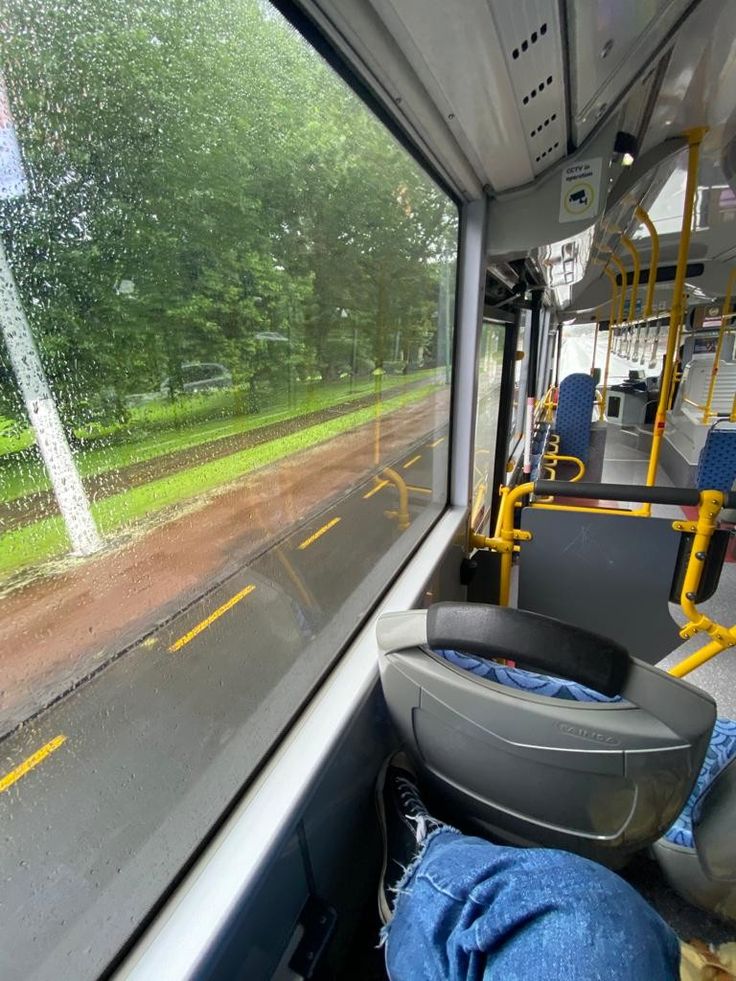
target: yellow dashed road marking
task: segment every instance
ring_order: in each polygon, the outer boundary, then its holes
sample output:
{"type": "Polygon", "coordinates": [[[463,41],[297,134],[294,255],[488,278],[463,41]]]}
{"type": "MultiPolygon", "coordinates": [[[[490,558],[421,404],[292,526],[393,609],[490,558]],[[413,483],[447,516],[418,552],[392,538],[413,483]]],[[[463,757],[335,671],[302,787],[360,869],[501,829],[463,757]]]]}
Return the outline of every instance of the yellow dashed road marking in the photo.
{"type": "Polygon", "coordinates": [[[43,746],[0,780],[0,792],[5,791],[31,770],[37,766],[47,757],[60,747],[66,740],[66,735],[58,735],[43,746]]]}
{"type": "Polygon", "coordinates": [[[421,454],[418,454],[410,460],[403,465],[403,469],[407,469],[411,467],[416,462],[421,459],[421,454]]]}
{"type": "Polygon", "coordinates": [[[434,448],[444,441],[445,437],[444,436],[427,445],[431,448],[434,448]]]}
{"type": "Polygon", "coordinates": [[[307,548],[321,537],[342,519],[339,517],[335,517],[319,529],[312,535],[299,544],[298,549],[303,550],[307,548]]]}
{"type": "Polygon", "coordinates": [[[215,621],[248,595],[253,592],[256,587],[250,583],[249,585],[229,599],[226,603],[219,607],[211,614],[200,622],[188,632],[172,644],[167,650],[171,653],[176,652],[186,645],[199,634],[206,629],[215,621]]]}
{"type": "Polygon", "coordinates": [[[381,490],[383,487],[388,486],[389,481],[382,480],[373,488],[370,491],[363,495],[363,499],[368,499],[381,490]]]}

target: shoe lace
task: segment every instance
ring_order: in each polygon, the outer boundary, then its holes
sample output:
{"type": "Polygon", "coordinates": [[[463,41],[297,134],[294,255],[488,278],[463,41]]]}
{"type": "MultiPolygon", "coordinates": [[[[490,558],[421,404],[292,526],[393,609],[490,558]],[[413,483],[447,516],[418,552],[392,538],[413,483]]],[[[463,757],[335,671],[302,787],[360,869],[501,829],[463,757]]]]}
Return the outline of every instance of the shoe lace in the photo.
{"type": "Polygon", "coordinates": [[[396,789],[407,820],[416,826],[416,841],[421,844],[431,831],[441,826],[442,822],[431,816],[428,812],[413,781],[399,776],[396,780],[396,789]]]}

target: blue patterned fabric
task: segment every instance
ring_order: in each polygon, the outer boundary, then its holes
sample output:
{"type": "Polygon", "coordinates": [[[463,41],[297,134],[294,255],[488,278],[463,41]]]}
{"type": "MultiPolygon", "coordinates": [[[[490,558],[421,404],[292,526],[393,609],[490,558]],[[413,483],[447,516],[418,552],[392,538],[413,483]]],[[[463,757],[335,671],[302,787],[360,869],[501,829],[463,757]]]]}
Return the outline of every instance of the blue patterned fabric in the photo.
{"type": "Polygon", "coordinates": [[[664,836],[665,841],[688,848],[694,848],[693,823],[693,814],[697,804],[721,771],[736,755],[736,721],[717,718],[703,765],[695,785],[680,815],[664,836]]]}
{"type": "Polygon", "coordinates": [[[701,490],[713,489],[725,492],[730,491],[736,479],[736,429],[717,429],[718,422],[709,429],[704,447],[700,455],[696,475],[696,487],[701,490]]]}
{"type": "Polygon", "coordinates": [[[582,702],[603,702],[608,703],[622,701],[620,696],[608,697],[576,682],[505,666],[492,661],[479,658],[452,650],[437,650],[436,653],[452,664],[493,682],[534,694],[559,699],[582,702]]]}
{"type": "Polygon", "coordinates": [[[578,373],[569,375],[560,384],[558,404],[555,421],[555,431],[560,435],[560,453],[564,455],[574,455],[587,464],[589,449],[593,407],[595,399],[595,382],[589,374],[578,373]]]}

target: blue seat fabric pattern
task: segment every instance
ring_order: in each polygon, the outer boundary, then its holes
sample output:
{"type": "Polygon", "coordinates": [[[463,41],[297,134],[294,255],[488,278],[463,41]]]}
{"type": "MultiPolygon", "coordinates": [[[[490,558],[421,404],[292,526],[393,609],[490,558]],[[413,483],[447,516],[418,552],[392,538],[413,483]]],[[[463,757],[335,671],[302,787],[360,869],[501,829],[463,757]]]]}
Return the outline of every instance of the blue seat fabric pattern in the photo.
{"type": "Polygon", "coordinates": [[[699,801],[725,766],[736,756],[736,721],[719,718],[715,724],[704,762],[697,780],[688,800],[676,821],[664,835],[664,839],[673,844],[688,848],[694,848],[693,815],[699,801]]]}
{"type": "Polygon", "coordinates": [[[580,373],[567,376],[560,384],[558,403],[555,421],[555,430],[560,437],[560,453],[578,457],[584,464],[588,462],[593,407],[595,399],[595,383],[591,375],[580,373]]]}
{"type": "Polygon", "coordinates": [[[493,682],[536,695],[581,702],[594,702],[613,703],[622,701],[620,696],[608,697],[576,682],[506,666],[452,650],[439,650],[435,652],[449,663],[493,682]]]}
{"type": "Polygon", "coordinates": [[[725,492],[730,491],[736,477],[736,429],[717,429],[717,422],[708,432],[705,444],[701,452],[696,473],[696,487],[702,490],[713,489],[725,492]]]}

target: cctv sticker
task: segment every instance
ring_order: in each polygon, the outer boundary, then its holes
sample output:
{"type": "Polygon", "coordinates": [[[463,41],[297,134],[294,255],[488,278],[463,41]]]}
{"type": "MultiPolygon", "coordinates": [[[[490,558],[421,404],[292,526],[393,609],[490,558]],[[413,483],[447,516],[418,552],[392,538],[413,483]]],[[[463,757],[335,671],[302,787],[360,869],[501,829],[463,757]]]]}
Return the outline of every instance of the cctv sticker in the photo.
{"type": "Polygon", "coordinates": [[[578,221],[595,218],[599,208],[602,162],[600,158],[570,164],[562,170],[559,222],[578,221]]]}

